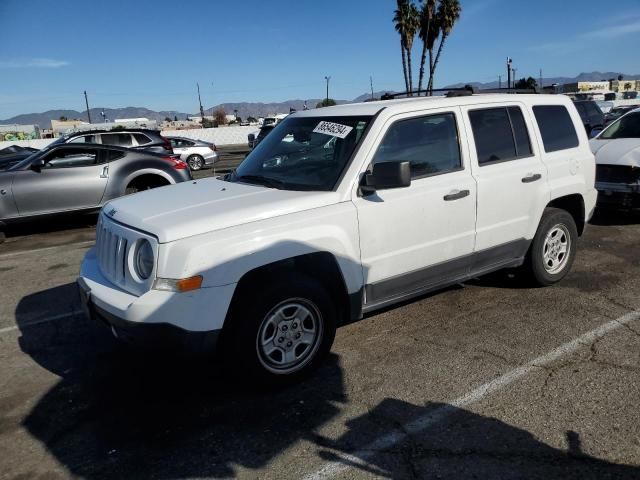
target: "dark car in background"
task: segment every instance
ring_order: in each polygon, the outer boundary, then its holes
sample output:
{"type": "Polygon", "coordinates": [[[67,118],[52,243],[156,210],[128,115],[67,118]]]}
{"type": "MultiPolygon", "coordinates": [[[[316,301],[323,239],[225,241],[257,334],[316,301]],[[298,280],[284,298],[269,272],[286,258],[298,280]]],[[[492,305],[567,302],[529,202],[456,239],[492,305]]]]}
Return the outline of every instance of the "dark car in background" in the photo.
{"type": "Polygon", "coordinates": [[[168,155],[97,144],[58,143],[50,145],[0,173],[0,240],[2,227],[11,223],[31,220],[54,214],[95,212],[111,199],[144,190],[174,184],[192,179],[187,163],[168,155]]]}
{"type": "Polygon", "coordinates": [[[638,108],[640,105],[624,105],[618,106],[612,108],[605,116],[605,126],[613,122],[627,113],[638,108]]]}
{"type": "Polygon", "coordinates": [[[170,141],[157,130],[145,129],[122,129],[118,130],[93,130],[74,132],[61,137],[53,142],[54,144],[71,143],[89,143],[116,146],[149,151],[164,154],[174,154],[173,149],[170,141]]]}
{"type": "Polygon", "coordinates": [[[257,135],[253,134],[248,134],[248,144],[251,149],[255,148],[275,127],[275,124],[270,124],[268,125],[263,125],[260,129],[257,135]]]}
{"type": "Polygon", "coordinates": [[[31,147],[23,147],[16,145],[12,145],[1,150],[0,151],[0,170],[5,170],[18,163],[25,158],[29,156],[38,151],[39,150],[31,147]]]}
{"type": "Polygon", "coordinates": [[[579,113],[586,131],[588,135],[591,135],[593,130],[600,131],[604,128],[605,122],[605,116],[604,114],[596,102],[591,100],[586,100],[584,101],[575,101],[574,103],[579,113]]]}

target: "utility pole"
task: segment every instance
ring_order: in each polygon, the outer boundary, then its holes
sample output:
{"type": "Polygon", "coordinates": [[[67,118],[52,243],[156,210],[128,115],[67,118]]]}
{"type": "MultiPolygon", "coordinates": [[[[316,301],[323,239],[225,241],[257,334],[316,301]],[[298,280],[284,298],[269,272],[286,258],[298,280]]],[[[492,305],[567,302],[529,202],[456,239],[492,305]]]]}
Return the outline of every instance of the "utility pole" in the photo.
{"type": "Polygon", "coordinates": [[[515,68],[512,69],[513,75],[513,81],[512,79],[513,84],[513,88],[517,87],[516,86],[517,81],[516,76],[517,69],[515,68]]]}
{"type": "Polygon", "coordinates": [[[329,84],[331,77],[332,76],[325,76],[324,78],[326,82],[326,101],[325,106],[328,106],[329,94],[329,84]]]}
{"type": "Polygon", "coordinates": [[[374,98],[374,92],[373,87],[372,76],[370,76],[370,80],[371,96],[371,100],[375,99],[374,98]]]}
{"type": "Polygon", "coordinates": [[[539,74],[539,88],[541,92],[543,88],[543,73],[542,69],[540,69],[539,74]]]}
{"type": "Polygon", "coordinates": [[[502,75],[498,75],[499,79],[499,89],[503,88],[502,87],[502,75]]]}
{"type": "Polygon", "coordinates": [[[84,94],[86,107],[88,119],[89,124],[93,123],[91,121],[91,120],[89,108],[88,101],[87,93],[85,89],[84,94]]]}
{"type": "Polygon", "coordinates": [[[508,57],[507,58],[507,88],[511,88],[511,73],[512,59],[508,57]]]}
{"type": "Polygon", "coordinates": [[[203,107],[201,101],[200,91],[199,87],[199,83],[197,81],[197,85],[198,99],[201,116],[201,123],[204,127],[204,120],[205,120],[204,116],[204,112],[203,107]]]}

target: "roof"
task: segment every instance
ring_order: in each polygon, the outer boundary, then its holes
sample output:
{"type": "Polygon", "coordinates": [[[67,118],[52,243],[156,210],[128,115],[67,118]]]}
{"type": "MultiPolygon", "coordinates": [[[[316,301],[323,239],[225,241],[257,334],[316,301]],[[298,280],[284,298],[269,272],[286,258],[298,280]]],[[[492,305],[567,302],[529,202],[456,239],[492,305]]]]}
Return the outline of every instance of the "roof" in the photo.
{"type": "Polygon", "coordinates": [[[415,110],[428,109],[507,102],[516,102],[532,104],[570,104],[571,100],[567,96],[551,94],[517,94],[491,93],[489,94],[476,94],[464,96],[445,97],[447,96],[414,97],[350,104],[346,104],[298,112],[291,114],[296,117],[343,116],[372,116],[384,109],[389,110],[389,114],[400,113],[415,110]]]}

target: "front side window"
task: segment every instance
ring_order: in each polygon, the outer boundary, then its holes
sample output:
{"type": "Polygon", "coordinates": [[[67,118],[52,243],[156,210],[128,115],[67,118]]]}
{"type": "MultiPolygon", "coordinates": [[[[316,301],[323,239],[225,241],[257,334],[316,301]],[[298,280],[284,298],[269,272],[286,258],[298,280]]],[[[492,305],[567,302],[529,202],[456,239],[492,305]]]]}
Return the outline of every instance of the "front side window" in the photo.
{"type": "Polygon", "coordinates": [[[288,117],[280,123],[264,138],[231,175],[227,176],[227,181],[247,183],[288,190],[302,190],[329,191],[334,189],[337,182],[362,138],[365,130],[371,120],[371,116],[337,116],[335,117],[288,117]]]}
{"type": "Polygon", "coordinates": [[[627,138],[640,138],[640,112],[634,112],[620,118],[609,126],[598,138],[605,140],[627,138]]]}
{"type": "Polygon", "coordinates": [[[541,133],[545,151],[548,153],[578,147],[579,142],[573,121],[566,107],[559,105],[539,105],[532,108],[541,133]]]}
{"type": "Polygon", "coordinates": [[[388,129],[374,156],[373,163],[410,161],[412,179],[459,170],[462,166],[457,126],[454,113],[444,113],[397,121],[388,129]]]}
{"type": "Polygon", "coordinates": [[[61,148],[53,151],[46,155],[43,159],[43,168],[48,169],[67,168],[91,166],[99,164],[99,151],[92,149],[70,149],[61,148]]]}
{"type": "Polygon", "coordinates": [[[517,159],[532,155],[531,143],[523,114],[519,107],[513,106],[473,110],[469,112],[469,116],[473,132],[479,164],[481,166],[493,163],[517,159]]]}

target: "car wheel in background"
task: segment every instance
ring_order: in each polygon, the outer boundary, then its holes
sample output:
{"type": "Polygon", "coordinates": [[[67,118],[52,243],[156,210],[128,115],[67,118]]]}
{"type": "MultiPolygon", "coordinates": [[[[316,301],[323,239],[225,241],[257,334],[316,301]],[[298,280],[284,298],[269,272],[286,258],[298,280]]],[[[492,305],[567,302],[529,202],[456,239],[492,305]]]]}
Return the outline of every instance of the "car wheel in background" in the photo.
{"type": "Polygon", "coordinates": [[[265,385],[274,385],[297,381],[314,369],[328,354],[333,343],[336,329],[336,314],[335,303],[321,283],[303,274],[288,274],[256,290],[251,290],[251,300],[236,302],[237,307],[231,314],[228,334],[222,347],[225,362],[232,371],[237,371],[265,385]]]}
{"type": "Polygon", "coordinates": [[[187,163],[192,171],[197,171],[203,168],[204,162],[204,158],[199,155],[195,154],[190,156],[187,159],[187,163]]]}
{"type": "Polygon", "coordinates": [[[548,286],[556,283],[563,279],[569,272],[575,259],[576,249],[576,244],[578,237],[577,228],[573,217],[566,211],[554,208],[547,208],[544,212],[537,231],[529,251],[525,264],[532,281],[539,286],[548,286]]]}

